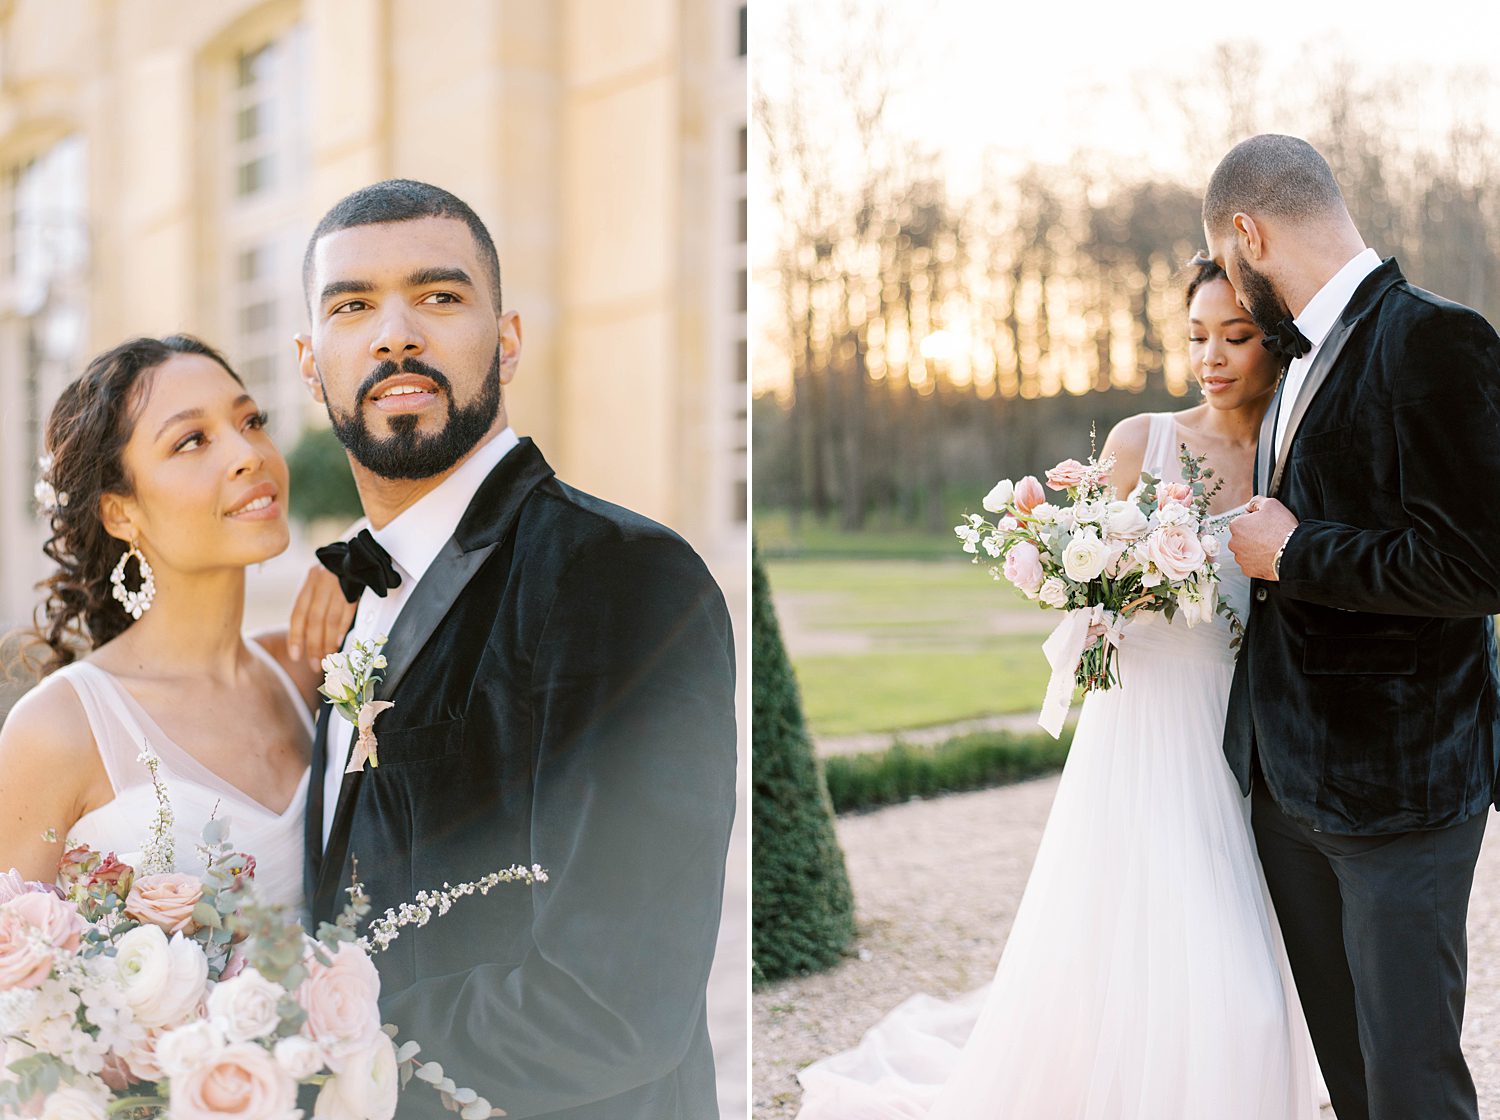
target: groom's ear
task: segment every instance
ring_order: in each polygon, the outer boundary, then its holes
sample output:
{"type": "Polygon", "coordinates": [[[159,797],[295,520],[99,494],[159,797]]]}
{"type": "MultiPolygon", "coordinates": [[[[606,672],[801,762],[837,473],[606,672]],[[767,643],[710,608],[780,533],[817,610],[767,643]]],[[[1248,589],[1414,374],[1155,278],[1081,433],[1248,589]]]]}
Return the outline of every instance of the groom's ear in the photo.
{"type": "Polygon", "coordinates": [[[1233,223],[1236,236],[1244,248],[1246,255],[1257,261],[1263,257],[1265,250],[1263,231],[1253,218],[1247,214],[1241,212],[1234,214],[1233,223]]]}
{"type": "Polygon", "coordinates": [[[296,348],[298,365],[303,382],[313,400],[320,404],[326,403],[322,383],[316,368],[311,337],[306,333],[300,333],[294,336],[294,344],[296,348]]]}
{"type": "Polygon", "coordinates": [[[500,379],[502,384],[509,384],[514,377],[518,368],[522,347],[522,326],[518,313],[511,311],[503,313],[499,321],[500,335],[499,343],[501,352],[500,367],[500,379]]]}

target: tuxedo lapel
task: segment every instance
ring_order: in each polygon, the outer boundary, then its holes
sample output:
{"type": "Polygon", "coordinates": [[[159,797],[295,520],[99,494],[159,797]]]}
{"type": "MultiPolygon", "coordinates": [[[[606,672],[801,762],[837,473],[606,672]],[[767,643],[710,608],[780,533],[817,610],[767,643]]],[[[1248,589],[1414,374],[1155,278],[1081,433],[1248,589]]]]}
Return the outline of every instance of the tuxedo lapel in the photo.
{"type": "Polygon", "coordinates": [[[1329,334],[1324,340],[1305,378],[1290,412],[1285,435],[1275,441],[1286,449],[1275,456],[1274,469],[1267,493],[1272,496],[1276,495],[1298,429],[1315,395],[1332,370],[1344,346],[1357,319],[1340,319],[1331,329],[1329,334]]]}
{"type": "Polygon", "coordinates": [[[1268,495],[1272,465],[1274,458],[1275,438],[1275,423],[1283,390],[1285,385],[1285,378],[1283,374],[1260,428],[1256,450],[1254,484],[1256,494],[1268,495]]]}
{"type": "MultiPolygon", "coordinates": [[[[480,486],[455,531],[413,589],[394,624],[382,651],[388,662],[375,698],[393,700],[405,675],[423,651],[429,639],[463,593],[468,584],[509,533],[529,492],[553,473],[530,438],[524,438],[500,462],[480,486]]],[[[317,899],[329,897],[344,866],[358,792],[365,770],[344,776],[332,820],[327,847],[316,873],[317,899]]],[[[353,744],[353,732],[343,748],[346,761],[353,744]]]]}
{"type": "Polygon", "coordinates": [[[318,883],[322,858],[322,826],[326,809],[323,803],[327,752],[327,738],[332,705],[320,704],[313,740],[304,819],[304,894],[309,903],[314,898],[318,883]]]}

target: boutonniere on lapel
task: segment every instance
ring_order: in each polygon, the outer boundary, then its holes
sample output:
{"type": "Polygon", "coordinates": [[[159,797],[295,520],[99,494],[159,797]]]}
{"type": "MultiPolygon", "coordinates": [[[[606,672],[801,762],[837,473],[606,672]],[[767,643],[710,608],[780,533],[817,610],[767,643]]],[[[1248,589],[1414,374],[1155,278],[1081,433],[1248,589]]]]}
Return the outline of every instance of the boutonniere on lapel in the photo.
{"type": "Polygon", "coordinates": [[[349,774],[361,771],[367,759],[372,769],[378,767],[377,741],[373,729],[374,720],[381,712],[394,706],[393,702],[373,699],[374,687],[382,680],[378,671],[387,667],[387,660],[379,651],[388,639],[384,634],[370,640],[357,640],[348,652],[330,654],[323,659],[324,681],[318,690],[348,722],[358,728],[358,736],[345,772],[349,774]]]}

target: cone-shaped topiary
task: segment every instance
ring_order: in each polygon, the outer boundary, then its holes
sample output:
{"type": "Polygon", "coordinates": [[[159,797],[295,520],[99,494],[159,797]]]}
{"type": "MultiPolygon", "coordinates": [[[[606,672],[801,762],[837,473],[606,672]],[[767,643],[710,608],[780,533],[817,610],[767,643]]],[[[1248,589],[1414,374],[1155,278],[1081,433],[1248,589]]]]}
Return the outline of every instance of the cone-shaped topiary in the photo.
{"type": "Polygon", "coordinates": [[[815,761],[805,725],[795,676],[784,646],[764,570],[756,550],[753,559],[752,674],[753,969],[757,983],[824,969],[835,963],[854,937],[853,901],[842,853],[835,835],[832,810],[822,774],[815,761]]]}

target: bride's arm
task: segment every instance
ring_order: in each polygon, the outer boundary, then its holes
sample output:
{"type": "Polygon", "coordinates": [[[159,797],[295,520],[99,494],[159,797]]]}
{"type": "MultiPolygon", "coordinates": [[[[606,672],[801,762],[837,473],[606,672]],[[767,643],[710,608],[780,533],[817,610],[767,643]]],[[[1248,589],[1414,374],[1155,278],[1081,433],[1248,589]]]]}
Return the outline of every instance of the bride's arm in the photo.
{"type": "Polygon", "coordinates": [[[104,773],[87,719],[75,692],[62,681],[44,682],[18,701],[0,728],[0,872],[14,868],[27,880],[54,882],[68,830],[82,815],[90,793],[104,773]],[[50,841],[43,836],[50,830],[56,837],[50,841]]]}
{"type": "Polygon", "coordinates": [[[1149,414],[1138,414],[1120,421],[1110,433],[1100,454],[1100,462],[1113,454],[1117,460],[1111,472],[1111,480],[1120,499],[1126,499],[1140,480],[1149,433],[1150,419],[1149,414]]]}

